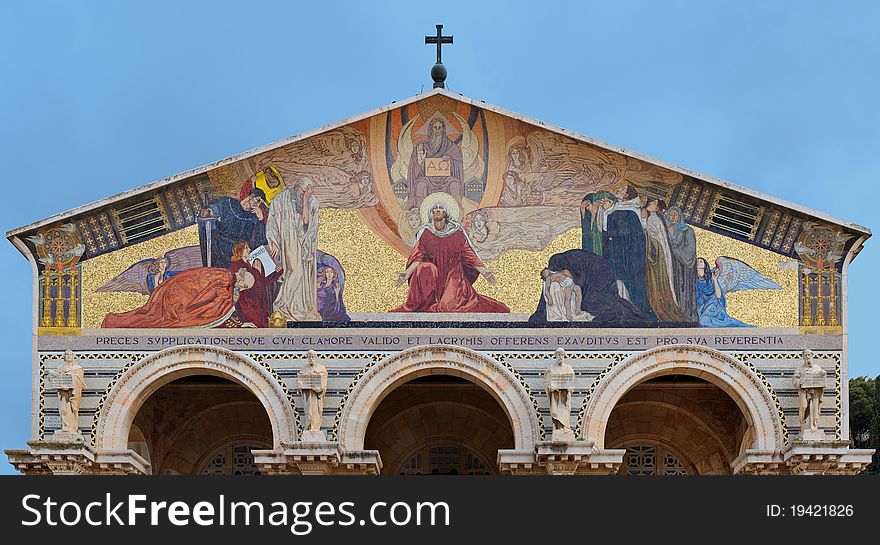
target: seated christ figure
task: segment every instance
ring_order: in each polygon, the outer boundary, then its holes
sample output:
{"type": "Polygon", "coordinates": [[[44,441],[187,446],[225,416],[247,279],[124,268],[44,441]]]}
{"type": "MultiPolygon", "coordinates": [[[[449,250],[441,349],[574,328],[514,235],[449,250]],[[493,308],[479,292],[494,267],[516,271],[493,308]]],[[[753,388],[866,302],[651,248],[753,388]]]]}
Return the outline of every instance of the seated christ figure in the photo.
{"type": "Polygon", "coordinates": [[[449,194],[459,202],[463,195],[463,157],[461,148],[448,137],[446,123],[442,117],[432,117],[428,122],[428,136],[426,140],[415,145],[410,158],[408,176],[409,192],[403,208],[407,210],[420,205],[429,194],[440,192],[449,194]]]}
{"type": "Polygon", "coordinates": [[[495,284],[494,274],[481,261],[455,217],[459,209],[452,196],[444,193],[435,193],[426,197],[421,207],[424,224],[416,235],[416,241],[408,260],[406,270],[399,274],[396,285],[400,286],[405,282],[409,283],[408,295],[405,303],[390,312],[429,312],[510,313],[509,308],[504,304],[489,297],[478,294],[472,285],[481,273],[491,285],[495,284]]]}

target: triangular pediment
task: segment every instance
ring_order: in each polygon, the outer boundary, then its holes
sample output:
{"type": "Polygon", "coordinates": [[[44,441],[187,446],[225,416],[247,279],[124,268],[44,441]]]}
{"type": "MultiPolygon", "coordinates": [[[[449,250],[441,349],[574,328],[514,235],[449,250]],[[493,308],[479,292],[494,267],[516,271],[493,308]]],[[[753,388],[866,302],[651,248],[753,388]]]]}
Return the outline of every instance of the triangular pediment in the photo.
{"type": "MultiPolygon", "coordinates": [[[[667,203],[681,205],[690,223],[726,234],[777,252],[790,253],[792,244],[783,244],[792,224],[800,231],[805,223],[811,222],[839,228],[853,235],[870,235],[870,229],[741,186],[720,180],[559,127],[441,89],[434,89],[422,94],[271,143],[225,159],[153,182],[9,231],[7,237],[30,234],[43,227],[88,216],[96,210],[122,208],[137,203],[142,197],[197,182],[201,184],[233,171],[241,171],[244,176],[253,175],[260,165],[275,156],[287,154],[291,165],[297,165],[296,152],[342,153],[340,149],[324,149],[321,142],[309,142],[324,136],[323,143],[334,140],[330,133],[342,138],[363,126],[363,144],[367,143],[368,131],[376,129],[374,121],[386,118],[400,125],[400,112],[413,108],[421,118],[414,123],[418,130],[411,131],[414,140],[425,138],[426,130],[424,109],[431,109],[434,104],[456,104],[459,110],[477,112],[474,117],[492,117],[496,126],[490,127],[491,122],[480,124],[486,133],[473,132],[483,159],[483,178],[487,187],[502,177],[510,159],[504,156],[514,147],[525,150],[531,160],[546,151],[555,156],[549,159],[543,155],[538,159],[545,162],[540,168],[572,186],[572,191],[586,193],[633,181],[648,192],[667,197],[667,203]],[[737,210],[755,210],[754,214],[736,215],[737,210]],[[785,233],[780,233],[780,225],[788,225],[785,233]],[[730,209],[730,217],[724,215],[724,209],[730,209]],[[774,238],[780,238],[780,244],[774,244],[774,238]],[[570,174],[581,170],[581,176],[570,174]],[[537,134],[528,142],[529,134],[537,134]]],[[[389,142],[380,150],[368,149],[371,156],[362,164],[347,164],[334,176],[323,176],[328,185],[339,186],[341,172],[353,175],[355,169],[392,169],[394,165],[380,159],[381,165],[371,164],[375,154],[396,158],[396,142],[389,142]]],[[[363,202],[326,202],[325,206],[358,207],[364,203],[363,202]]],[[[460,140],[459,121],[451,119],[451,136],[460,140]]],[[[401,127],[385,127],[398,138],[401,127]]],[[[210,199],[212,188],[199,188],[210,199]]],[[[342,161],[328,157],[327,164],[342,161]]],[[[538,184],[552,184],[545,177],[538,184]]],[[[389,173],[387,179],[393,183],[394,173],[389,173]]],[[[443,116],[438,110],[428,116],[443,116]]],[[[312,159],[300,157],[304,165],[312,159]]]]}
{"type": "MultiPolygon", "coordinates": [[[[406,286],[393,286],[396,276],[412,259],[421,233],[431,230],[431,206],[441,202],[479,260],[499,270],[498,284],[474,284],[496,297],[501,306],[475,305],[471,312],[477,321],[498,321],[498,307],[514,321],[527,318],[545,290],[550,289],[538,276],[549,260],[570,250],[583,250],[609,264],[621,298],[627,301],[647,297],[630,291],[621,275],[648,275],[649,295],[669,299],[654,307],[665,307],[679,298],[693,298],[687,281],[676,289],[672,279],[676,244],[692,244],[684,249],[683,265],[690,275],[701,257],[706,267],[723,268],[724,259],[732,259],[727,270],[759,275],[737,290],[794,290],[785,296],[792,300],[804,269],[817,266],[840,272],[845,254],[871,235],[868,229],[490,105],[438,89],[167,178],[11,231],[7,235],[41,269],[83,268],[82,307],[94,307],[89,298],[103,301],[85,323],[97,327],[105,318],[106,310],[122,310],[144,301],[162,281],[154,262],[176,272],[197,267],[228,268],[231,248],[223,222],[243,211],[272,229],[268,217],[277,196],[308,188],[316,205],[318,274],[329,267],[348,281],[347,296],[359,302],[355,306],[361,318],[405,308],[406,286]],[[613,254],[620,241],[647,247],[644,258],[613,254]],[[616,221],[625,216],[642,229],[615,238],[616,221]],[[662,280],[650,277],[652,250],[662,254],[662,280]],[[662,297],[651,292],[651,281],[665,286],[662,297]],[[622,272],[627,260],[637,261],[636,272],[622,272]],[[520,296],[515,285],[521,282],[534,284],[520,296]]],[[[643,301],[644,314],[659,322],[695,324],[695,314],[653,310],[643,301]]],[[[800,325],[796,305],[785,325],[800,325]]],[[[267,244],[262,237],[247,240],[251,247],[267,244]]],[[[614,321],[633,321],[624,313],[614,321]]],[[[318,277],[320,282],[333,282],[340,279],[318,277]]],[[[307,199],[291,207],[309,207],[307,199]]]]}

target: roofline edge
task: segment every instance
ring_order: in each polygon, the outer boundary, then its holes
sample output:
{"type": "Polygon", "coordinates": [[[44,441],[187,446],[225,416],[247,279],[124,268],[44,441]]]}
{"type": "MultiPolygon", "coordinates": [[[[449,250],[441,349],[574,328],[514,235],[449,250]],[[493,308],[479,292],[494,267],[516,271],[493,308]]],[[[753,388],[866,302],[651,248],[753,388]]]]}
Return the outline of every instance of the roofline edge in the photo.
{"type": "Polygon", "coordinates": [[[836,225],[872,237],[872,231],[864,226],[840,219],[835,216],[704,174],[618,146],[613,145],[575,131],[544,122],[528,116],[453,92],[443,88],[435,88],[399,101],[393,101],[389,104],[266,144],[214,162],[179,173],[81,206],[11,230],[6,233],[7,238],[83,213],[91,211],[116,201],[160,188],[180,180],[203,173],[312,136],[347,125],[437,94],[441,94],[453,99],[548,130],[567,136],[573,139],[661,167],[719,187],[738,192],[836,225]]]}

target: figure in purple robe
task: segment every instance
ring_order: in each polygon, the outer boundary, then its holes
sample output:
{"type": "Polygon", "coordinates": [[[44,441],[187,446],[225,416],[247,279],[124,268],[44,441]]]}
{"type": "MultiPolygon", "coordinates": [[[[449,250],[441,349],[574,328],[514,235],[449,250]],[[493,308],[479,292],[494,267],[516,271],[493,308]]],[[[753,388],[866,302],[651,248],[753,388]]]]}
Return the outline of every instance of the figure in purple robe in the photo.
{"type": "Polygon", "coordinates": [[[317,277],[316,281],[318,310],[323,322],[332,322],[351,321],[346,311],[343,297],[345,274],[341,265],[335,257],[317,249],[317,277]]]}

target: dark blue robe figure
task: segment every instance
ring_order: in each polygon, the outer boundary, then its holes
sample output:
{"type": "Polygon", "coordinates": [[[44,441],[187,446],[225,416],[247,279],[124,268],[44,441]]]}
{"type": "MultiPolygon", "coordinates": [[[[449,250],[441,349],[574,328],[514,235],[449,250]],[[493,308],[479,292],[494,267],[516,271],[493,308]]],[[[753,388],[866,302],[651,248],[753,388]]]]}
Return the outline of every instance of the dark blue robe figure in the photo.
{"type": "MultiPolygon", "coordinates": [[[[619,296],[616,283],[607,259],[586,250],[574,249],[551,256],[548,262],[548,268],[553,271],[569,270],[575,283],[581,288],[582,294],[581,310],[588,312],[594,316],[593,322],[635,322],[642,323],[653,321],[628,301],[619,296]]],[[[547,323],[546,300],[542,293],[536,310],[529,318],[530,323],[547,323]]]]}
{"type": "Polygon", "coordinates": [[[721,296],[717,298],[714,284],[711,278],[697,278],[695,285],[695,294],[699,323],[701,327],[713,328],[728,327],[752,327],[726,314],[726,297],[722,290],[720,290],[721,296]]]}
{"type": "Polygon", "coordinates": [[[258,217],[254,212],[244,209],[238,200],[228,197],[220,197],[208,205],[207,209],[211,211],[215,220],[209,221],[211,225],[210,247],[208,247],[207,232],[207,222],[200,218],[199,225],[199,236],[204,265],[208,266],[207,257],[209,251],[211,256],[210,267],[221,268],[230,268],[232,248],[237,242],[246,242],[253,250],[267,243],[264,221],[258,217]]]}
{"type": "Polygon", "coordinates": [[[340,262],[333,256],[317,249],[317,278],[316,282],[318,310],[323,322],[336,322],[351,321],[346,311],[343,297],[345,278],[345,273],[340,262]]]}
{"type": "Polygon", "coordinates": [[[612,211],[607,217],[607,224],[602,243],[603,255],[607,258],[613,274],[616,279],[622,281],[627,291],[630,302],[651,320],[657,320],[649,301],[646,282],[646,253],[645,234],[638,212],[630,209],[612,211]]]}

